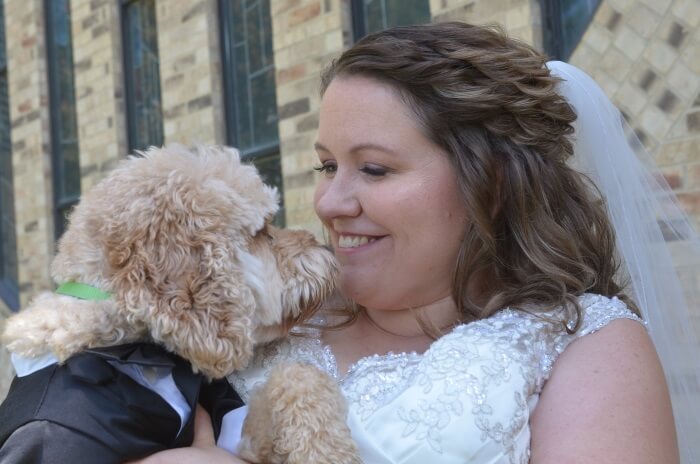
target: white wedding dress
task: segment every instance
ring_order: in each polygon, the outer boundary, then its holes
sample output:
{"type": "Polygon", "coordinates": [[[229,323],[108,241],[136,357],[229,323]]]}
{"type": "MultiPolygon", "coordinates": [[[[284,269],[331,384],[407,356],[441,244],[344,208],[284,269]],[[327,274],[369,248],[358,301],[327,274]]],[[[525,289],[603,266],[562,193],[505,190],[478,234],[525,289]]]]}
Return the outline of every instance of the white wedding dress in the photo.
{"type": "Polygon", "coordinates": [[[316,332],[307,337],[293,337],[262,347],[257,353],[249,368],[230,377],[232,383],[245,402],[253,389],[264,380],[269,369],[278,361],[291,360],[312,363],[336,378],[349,403],[348,422],[365,463],[379,464],[400,463],[431,464],[468,463],[527,463],[529,458],[530,429],[529,419],[556,359],[573,340],[598,330],[615,319],[625,318],[642,322],[619,299],[587,294],[580,298],[584,316],[580,329],[574,334],[568,334],[561,323],[562,310],[536,315],[514,310],[504,310],[487,319],[461,325],[436,341],[423,354],[411,353],[376,355],[358,360],[343,378],[339,377],[334,356],[329,347],[322,345],[316,332]]]}

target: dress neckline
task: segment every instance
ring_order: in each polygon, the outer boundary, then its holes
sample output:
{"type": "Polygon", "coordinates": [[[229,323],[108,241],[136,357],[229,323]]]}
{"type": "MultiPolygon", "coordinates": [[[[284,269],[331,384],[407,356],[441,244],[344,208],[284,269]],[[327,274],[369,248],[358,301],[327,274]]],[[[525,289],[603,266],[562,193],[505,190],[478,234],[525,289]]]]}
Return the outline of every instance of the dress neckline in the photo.
{"type": "MultiPolygon", "coordinates": [[[[391,350],[385,353],[381,354],[376,353],[363,356],[350,364],[344,374],[340,374],[336,357],[330,345],[322,341],[322,329],[319,327],[314,335],[314,339],[325,356],[330,375],[341,385],[344,385],[366,366],[384,362],[395,362],[398,360],[404,360],[408,362],[418,362],[430,351],[434,348],[435,344],[446,336],[455,332],[458,328],[470,325],[481,320],[476,320],[468,323],[463,323],[457,324],[439,338],[432,341],[423,353],[419,353],[415,350],[405,351],[398,351],[391,350]]],[[[321,326],[327,321],[322,314],[313,320],[321,326]]]]}
{"type": "MultiPolygon", "coordinates": [[[[317,313],[310,321],[319,326],[306,333],[312,336],[319,348],[324,354],[329,374],[334,378],[339,385],[344,385],[366,366],[384,362],[395,362],[400,359],[409,362],[418,362],[435,347],[437,343],[458,330],[464,330],[464,328],[480,324],[497,317],[507,317],[514,314],[529,314],[506,307],[486,318],[473,320],[469,322],[457,324],[439,338],[431,342],[422,354],[414,350],[408,351],[389,351],[383,354],[372,354],[360,357],[354,362],[349,364],[347,371],[343,375],[339,372],[337,360],[331,346],[322,341],[322,327],[327,321],[325,315],[317,313]]],[[[581,299],[596,295],[584,294],[581,299]]]]}

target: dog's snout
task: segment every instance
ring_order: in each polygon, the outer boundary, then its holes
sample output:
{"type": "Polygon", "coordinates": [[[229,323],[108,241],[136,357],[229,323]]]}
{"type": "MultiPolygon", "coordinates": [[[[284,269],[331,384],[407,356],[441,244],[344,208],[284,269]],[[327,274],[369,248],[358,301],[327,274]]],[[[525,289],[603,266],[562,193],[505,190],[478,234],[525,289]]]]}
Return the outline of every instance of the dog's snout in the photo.
{"type": "Polygon", "coordinates": [[[330,252],[332,252],[334,251],[331,245],[327,244],[324,244],[320,247],[330,252]]]}

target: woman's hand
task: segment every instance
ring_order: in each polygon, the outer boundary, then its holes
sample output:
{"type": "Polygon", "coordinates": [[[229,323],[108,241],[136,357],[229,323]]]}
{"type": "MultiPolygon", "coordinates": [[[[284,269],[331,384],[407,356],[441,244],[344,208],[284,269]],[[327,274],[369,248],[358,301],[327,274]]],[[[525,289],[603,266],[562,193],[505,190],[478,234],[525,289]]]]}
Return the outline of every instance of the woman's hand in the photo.
{"type": "Polygon", "coordinates": [[[160,452],[138,461],[133,461],[127,464],[199,464],[203,463],[212,464],[246,464],[246,462],[235,456],[223,449],[216,446],[214,434],[209,414],[198,404],[195,413],[194,438],[191,447],[173,449],[160,452]]]}

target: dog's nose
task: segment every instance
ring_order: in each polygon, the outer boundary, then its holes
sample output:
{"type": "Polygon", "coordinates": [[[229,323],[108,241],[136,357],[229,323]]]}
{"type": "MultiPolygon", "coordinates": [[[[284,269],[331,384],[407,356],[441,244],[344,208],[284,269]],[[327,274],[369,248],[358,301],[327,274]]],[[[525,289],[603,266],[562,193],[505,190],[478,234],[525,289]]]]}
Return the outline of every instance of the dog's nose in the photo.
{"type": "Polygon", "coordinates": [[[328,244],[323,244],[325,245],[321,245],[321,247],[331,252],[333,252],[334,251],[332,246],[328,244]]]}

